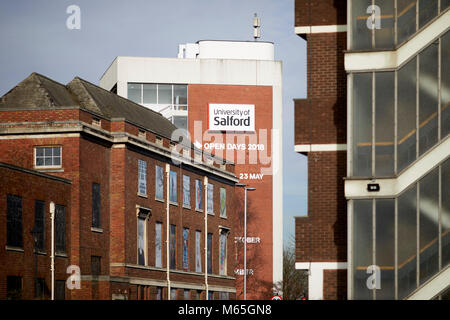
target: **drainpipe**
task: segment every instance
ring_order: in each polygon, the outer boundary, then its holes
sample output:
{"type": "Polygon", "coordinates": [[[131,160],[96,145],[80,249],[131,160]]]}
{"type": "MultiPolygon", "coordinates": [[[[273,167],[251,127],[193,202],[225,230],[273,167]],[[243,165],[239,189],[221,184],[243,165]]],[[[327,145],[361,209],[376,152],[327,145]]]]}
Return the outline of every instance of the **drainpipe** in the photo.
{"type": "Polygon", "coordinates": [[[170,198],[169,194],[170,186],[170,178],[169,180],[170,172],[170,165],[166,164],[165,168],[166,174],[166,270],[167,276],[168,300],[172,299],[171,298],[170,295],[171,291],[170,276],[170,251],[169,249],[170,245],[169,240],[169,236],[170,228],[169,230],[170,223],[169,216],[170,212],[169,208],[170,208],[169,200],[170,198]]]}
{"type": "Polygon", "coordinates": [[[205,207],[204,214],[204,223],[205,235],[204,233],[205,241],[205,245],[204,249],[205,253],[205,284],[206,296],[206,300],[209,300],[208,276],[208,250],[207,252],[208,246],[208,239],[207,218],[208,212],[207,214],[208,206],[208,177],[205,176],[204,178],[205,202],[204,209],[205,207]]]}
{"type": "Polygon", "coordinates": [[[50,266],[51,272],[51,300],[54,300],[54,294],[55,274],[55,270],[54,261],[55,257],[54,250],[54,233],[55,235],[54,228],[55,203],[50,201],[50,209],[51,229],[51,268],[50,266]]]}

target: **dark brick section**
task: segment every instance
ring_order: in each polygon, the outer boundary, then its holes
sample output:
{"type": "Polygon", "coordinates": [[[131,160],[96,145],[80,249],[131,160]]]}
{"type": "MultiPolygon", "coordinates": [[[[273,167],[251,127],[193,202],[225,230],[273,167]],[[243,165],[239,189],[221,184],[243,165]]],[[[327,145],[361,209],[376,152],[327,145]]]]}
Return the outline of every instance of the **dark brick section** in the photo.
{"type": "Polygon", "coordinates": [[[346,0],[295,0],[295,26],[304,26],[327,25],[335,25],[346,24],[347,2],[346,0]]]}
{"type": "MultiPolygon", "coordinates": [[[[295,99],[295,145],[322,144],[345,144],[347,132],[346,123],[347,111],[346,104],[346,74],[344,66],[344,52],[346,48],[346,32],[332,32],[301,35],[307,42],[307,79],[308,97],[304,99],[295,99]]],[[[308,216],[296,218],[296,262],[347,262],[347,216],[343,177],[346,177],[346,151],[327,151],[325,152],[306,152],[308,159],[308,216]]],[[[346,24],[346,1],[320,0],[295,0],[295,26],[336,25],[346,24]]],[[[346,270],[324,270],[324,299],[346,299],[346,270]]]]}
{"type": "Polygon", "coordinates": [[[323,296],[325,300],[347,300],[347,270],[324,270],[324,283],[323,296]]]}

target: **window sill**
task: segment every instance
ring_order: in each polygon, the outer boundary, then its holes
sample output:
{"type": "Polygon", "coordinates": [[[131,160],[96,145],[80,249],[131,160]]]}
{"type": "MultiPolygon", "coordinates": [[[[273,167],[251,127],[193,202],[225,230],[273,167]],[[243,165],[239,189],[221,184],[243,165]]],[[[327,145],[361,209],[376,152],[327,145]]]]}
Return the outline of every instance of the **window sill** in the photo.
{"type": "Polygon", "coordinates": [[[37,252],[35,249],[34,254],[39,255],[43,255],[44,256],[48,254],[44,251],[37,250],[37,252]]]}
{"type": "Polygon", "coordinates": [[[145,194],[142,194],[138,193],[137,195],[140,197],[144,198],[148,198],[149,197],[145,194]]]}
{"type": "Polygon", "coordinates": [[[208,215],[214,216],[216,215],[212,212],[208,212],[208,215]]]}
{"type": "Polygon", "coordinates": [[[36,167],[34,168],[36,171],[43,172],[64,172],[64,169],[60,167],[54,167],[56,168],[48,167],[36,167]]]}
{"type": "Polygon", "coordinates": [[[103,233],[103,229],[101,228],[91,227],[91,231],[97,233],[103,233]]]}
{"type": "Polygon", "coordinates": [[[19,247],[9,246],[8,245],[5,247],[7,251],[19,252],[24,253],[24,249],[19,247]]]}
{"type": "Polygon", "coordinates": [[[170,205],[177,206],[178,206],[178,203],[176,202],[171,202],[170,200],[170,205]]]}
{"type": "Polygon", "coordinates": [[[198,212],[203,213],[203,210],[201,209],[197,209],[196,207],[195,211],[198,212]]]}
{"type": "Polygon", "coordinates": [[[164,199],[160,199],[155,197],[155,201],[161,202],[164,203],[165,202],[164,199]]]}
{"type": "Polygon", "coordinates": [[[219,217],[226,220],[227,218],[227,216],[221,216],[219,217]]]}
{"type": "Polygon", "coordinates": [[[183,208],[190,210],[191,210],[191,207],[183,204],[183,208]]]}

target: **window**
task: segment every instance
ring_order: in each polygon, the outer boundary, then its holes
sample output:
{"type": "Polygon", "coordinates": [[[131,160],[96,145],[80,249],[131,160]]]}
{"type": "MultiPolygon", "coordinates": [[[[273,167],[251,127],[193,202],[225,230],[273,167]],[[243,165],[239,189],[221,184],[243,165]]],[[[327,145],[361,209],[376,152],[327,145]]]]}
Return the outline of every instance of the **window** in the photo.
{"type": "Polygon", "coordinates": [[[229,300],[229,293],[227,292],[219,292],[219,299],[222,300],[229,300]]]}
{"type": "Polygon", "coordinates": [[[128,99],[136,103],[141,103],[142,99],[142,91],[141,84],[133,83],[128,83],[128,96],[127,94],[128,99]]]}
{"type": "Polygon", "coordinates": [[[35,213],[34,230],[36,233],[34,234],[35,240],[35,250],[38,251],[45,251],[45,202],[43,201],[36,200],[35,203],[35,213]]]}
{"type": "Polygon", "coordinates": [[[140,130],[139,128],[138,133],[138,137],[141,138],[146,139],[146,131],[144,130],[140,130]]]}
{"type": "Polygon", "coordinates": [[[157,287],[156,290],[156,300],[162,300],[162,287],[157,287]]]}
{"type": "Polygon", "coordinates": [[[214,292],[212,291],[208,291],[208,300],[214,300],[214,292]]]}
{"type": "Polygon", "coordinates": [[[195,233],[195,271],[198,272],[202,272],[201,253],[201,231],[198,231],[198,229],[195,233]]]}
{"type": "Polygon", "coordinates": [[[92,183],[92,227],[96,228],[100,228],[101,226],[101,214],[100,216],[101,208],[101,199],[100,188],[100,184],[96,183],[92,183]]]}
{"type": "Polygon", "coordinates": [[[201,290],[197,290],[196,293],[196,300],[200,300],[201,299],[201,295],[202,291],[201,290]]]}
{"type": "Polygon", "coordinates": [[[224,229],[223,228],[220,232],[219,245],[219,251],[220,249],[219,256],[219,271],[220,275],[226,275],[227,273],[227,244],[228,230],[224,229]]]}
{"type": "Polygon", "coordinates": [[[36,279],[35,280],[35,298],[39,298],[40,299],[44,298],[45,294],[47,290],[46,289],[45,279],[43,278],[38,278],[36,279]]]}
{"type": "Polygon", "coordinates": [[[140,265],[147,265],[147,222],[150,215],[150,210],[145,208],[139,207],[137,213],[137,222],[138,224],[137,229],[138,240],[137,238],[138,243],[137,250],[138,248],[137,255],[138,259],[137,263],[140,265]]]}
{"type": "Polygon", "coordinates": [[[146,196],[147,194],[147,172],[146,174],[147,168],[147,164],[146,162],[142,160],[138,160],[138,194],[141,195],[146,196]]]}
{"type": "Polygon", "coordinates": [[[56,280],[55,283],[55,300],[65,300],[65,295],[66,281],[64,280],[56,280]]]}
{"type": "Polygon", "coordinates": [[[207,259],[208,263],[207,270],[208,274],[212,274],[212,237],[213,237],[212,233],[208,233],[207,236],[207,259]]]}
{"type": "Polygon", "coordinates": [[[203,195],[202,190],[202,184],[200,180],[195,180],[196,194],[196,204],[195,209],[201,211],[203,207],[202,199],[203,195]]]}
{"type": "Polygon", "coordinates": [[[92,276],[99,276],[101,273],[101,257],[99,256],[91,256],[91,272],[92,276]]]}
{"type": "Polygon", "coordinates": [[[224,188],[220,188],[220,217],[225,218],[226,218],[226,189],[224,188]]]}
{"type": "Polygon", "coordinates": [[[170,259],[170,269],[176,269],[176,226],[174,225],[170,225],[169,243],[170,259]]]}
{"type": "Polygon", "coordinates": [[[190,300],[190,290],[186,289],[184,291],[184,300],[190,300]]]}
{"type": "Polygon", "coordinates": [[[169,174],[170,182],[169,186],[170,190],[170,202],[175,203],[177,203],[177,173],[174,171],[170,171],[170,176],[169,174]]]}
{"type": "Polygon", "coordinates": [[[56,252],[63,253],[67,252],[66,251],[66,223],[65,210],[65,206],[60,205],[56,205],[55,208],[55,248],[56,252]]]}
{"type": "Polygon", "coordinates": [[[161,138],[162,137],[156,136],[155,140],[156,144],[160,145],[161,147],[163,144],[163,139],[161,138]]]}
{"type": "Polygon", "coordinates": [[[22,297],[22,278],[18,276],[7,276],[7,300],[20,300],[22,297]]]}
{"type": "Polygon", "coordinates": [[[156,104],[157,102],[157,85],[155,84],[143,84],[143,103],[146,104],[156,104]]]}
{"type": "Polygon", "coordinates": [[[190,177],[185,175],[183,175],[183,206],[190,208],[190,177]]]}
{"type": "Polygon", "coordinates": [[[215,214],[213,213],[214,193],[214,188],[213,184],[208,183],[208,197],[207,206],[208,214],[215,214]]]}
{"type": "Polygon", "coordinates": [[[52,168],[57,167],[61,167],[61,150],[62,148],[58,146],[59,147],[36,147],[35,150],[35,167],[47,167],[52,168]]]}
{"type": "Polygon", "coordinates": [[[173,116],[172,119],[173,124],[178,128],[187,130],[188,128],[188,117],[186,116],[173,116]]]}
{"type": "Polygon", "coordinates": [[[22,234],[23,230],[22,223],[22,198],[18,196],[12,195],[7,195],[7,245],[10,246],[23,248],[23,239],[22,234]]]}
{"type": "Polygon", "coordinates": [[[182,260],[182,264],[184,272],[189,270],[189,229],[187,228],[183,228],[183,232],[182,255],[183,253],[182,260]]]}
{"type": "Polygon", "coordinates": [[[155,182],[155,198],[159,200],[164,200],[164,180],[163,169],[162,167],[157,165],[155,168],[155,177],[156,175],[155,182]]]}
{"type": "Polygon", "coordinates": [[[156,222],[155,227],[155,267],[162,267],[162,223],[160,222],[156,222]]]}

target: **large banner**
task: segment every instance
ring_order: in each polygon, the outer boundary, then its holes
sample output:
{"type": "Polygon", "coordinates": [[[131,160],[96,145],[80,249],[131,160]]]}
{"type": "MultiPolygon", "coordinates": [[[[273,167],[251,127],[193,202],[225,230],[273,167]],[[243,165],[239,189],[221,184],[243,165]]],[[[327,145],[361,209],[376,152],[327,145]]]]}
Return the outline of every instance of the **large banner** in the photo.
{"type": "Polygon", "coordinates": [[[209,131],[223,131],[246,132],[255,132],[255,106],[247,104],[211,104],[209,106],[209,131]]]}

